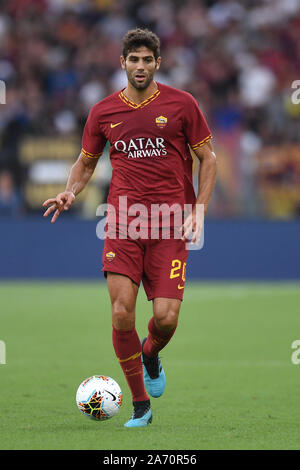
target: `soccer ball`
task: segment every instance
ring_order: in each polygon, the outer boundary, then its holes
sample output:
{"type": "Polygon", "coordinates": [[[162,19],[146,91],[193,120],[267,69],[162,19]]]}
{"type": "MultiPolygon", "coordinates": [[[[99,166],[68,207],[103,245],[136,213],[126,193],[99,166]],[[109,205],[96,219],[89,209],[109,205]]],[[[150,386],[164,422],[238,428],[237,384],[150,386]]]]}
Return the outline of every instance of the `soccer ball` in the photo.
{"type": "Polygon", "coordinates": [[[95,375],[88,378],[79,385],[76,395],[76,402],[79,409],[85,416],[98,420],[105,420],[110,418],[117,414],[122,404],[122,392],[120,387],[116,381],[110,377],[102,375],[95,375]]]}

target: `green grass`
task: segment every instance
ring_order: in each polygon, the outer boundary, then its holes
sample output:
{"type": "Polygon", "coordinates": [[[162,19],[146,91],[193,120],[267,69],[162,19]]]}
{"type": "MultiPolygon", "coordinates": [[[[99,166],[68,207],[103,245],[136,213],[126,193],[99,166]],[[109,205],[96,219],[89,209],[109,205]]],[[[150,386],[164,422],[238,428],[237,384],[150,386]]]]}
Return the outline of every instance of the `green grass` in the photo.
{"type": "MultiPolygon", "coordinates": [[[[0,366],[0,449],[135,449],[300,449],[300,410],[299,399],[300,365],[293,365],[291,361],[293,340],[300,339],[300,284],[191,284],[187,286],[177,332],[161,356],[167,377],[167,389],[161,398],[152,400],[154,419],[151,425],[144,429],[126,429],[122,426],[132,413],[131,397],[120,367],[115,358],[111,342],[111,326],[109,297],[104,284],[88,283],[2,283],[0,287],[0,339],[6,342],[6,364],[0,366]],[[119,383],[124,393],[124,403],[118,415],[112,419],[104,422],[95,422],[81,415],[75,404],[76,389],[81,381],[92,374],[105,374],[114,377],[119,383]]],[[[138,300],[137,327],[140,337],[145,336],[152,306],[141,289],[138,300]]]]}

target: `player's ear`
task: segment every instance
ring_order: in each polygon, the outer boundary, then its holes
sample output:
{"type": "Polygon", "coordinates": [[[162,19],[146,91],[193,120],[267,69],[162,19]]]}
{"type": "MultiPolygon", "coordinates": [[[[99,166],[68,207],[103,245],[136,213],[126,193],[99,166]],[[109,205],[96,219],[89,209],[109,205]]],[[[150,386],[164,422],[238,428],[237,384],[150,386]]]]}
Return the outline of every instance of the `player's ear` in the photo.
{"type": "Polygon", "coordinates": [[[120,56],[120,61],[122,69],[123,69],[127,68],[125,66],[125,59],[123,55],[120,56]]]}
{"type": "Polygon", "coordinates": [[[160,67],[161,61],[161,57],[158,57],[156,61],[156,69],[157,71],[160,67]]]}

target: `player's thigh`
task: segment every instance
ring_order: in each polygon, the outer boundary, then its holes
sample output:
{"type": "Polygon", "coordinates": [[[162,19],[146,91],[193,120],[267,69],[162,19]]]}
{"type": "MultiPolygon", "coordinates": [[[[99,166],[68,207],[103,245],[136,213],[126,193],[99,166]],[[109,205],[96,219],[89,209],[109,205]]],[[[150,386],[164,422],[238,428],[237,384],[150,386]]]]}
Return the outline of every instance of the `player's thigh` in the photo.
{"type": "Polygon", "coordinates": [[[152,300],[156,298],[177,299],[182,300],[185,284],[185,277],[188,252],[186,248],[185,242],[179,239],[170,239],[166,240],[162,239],[155,242],[149,242],[145,253],[143,277],[143,283],[148,299],[152,300]]]}
{"type": "Polygon", "coordinates": [[[140,284],[142,278],[144,249],[143,245],[139,240],[135,240],[128,238],[124,239],[114,238],[116,239],[106,238],[105,240],[102,258],[102,263],[103,267],[102,270],[105,274],[109,272],[123,275],[128,277],[138,285],[140,284]]]}
{"type": "Polygon", "coordinates": [[[128,277],[128,276],[112,272],[107,272],[107,284],[112,305],[117,302],[125,306],[131,310],[135,309],[136,300],[138,292],[139,286],[128,277]]]}

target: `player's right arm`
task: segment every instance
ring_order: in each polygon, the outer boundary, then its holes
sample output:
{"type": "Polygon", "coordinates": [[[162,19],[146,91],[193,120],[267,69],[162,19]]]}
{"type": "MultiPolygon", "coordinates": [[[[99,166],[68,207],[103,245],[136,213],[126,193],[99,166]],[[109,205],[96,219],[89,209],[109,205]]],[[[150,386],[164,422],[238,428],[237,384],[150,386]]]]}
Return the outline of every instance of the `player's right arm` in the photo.
{"type": "Polygon", "coordinates": [[[45,211],[44,216],[45,218],[54,212],[50,223],[55,223],[60,214],[64,211],[69,209],[75,200],[76,196],[82,191],[90,179],[95,169],[99,158],[88,158],[82,151],[77,160],[72,167],[68,179],[65,191],[59,194],[54,198],[50,198],[43,203],[43,207],[51,206],[45,211]]]}

